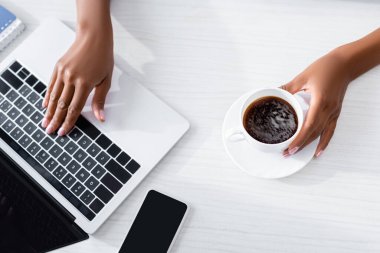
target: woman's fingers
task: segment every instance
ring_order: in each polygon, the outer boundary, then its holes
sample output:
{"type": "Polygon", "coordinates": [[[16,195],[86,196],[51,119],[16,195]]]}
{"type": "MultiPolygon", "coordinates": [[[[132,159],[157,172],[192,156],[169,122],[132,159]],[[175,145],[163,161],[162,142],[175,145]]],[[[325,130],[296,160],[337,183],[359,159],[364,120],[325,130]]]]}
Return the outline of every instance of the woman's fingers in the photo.
{"type": "Polygon", "coordinates": [[[301,78],[296,78],[294,79],[288,83],[281,86],[279,87],[282,89],[287,91],[292,94],[294,94],[302,90],[303,88],[304,83],[301,80],[301,78]]]}
{"type": "Polygon", "coordinates": [[[316,158],[320,157],[328,145],[334,133],[336,127],[337,121],[337,119],[333,119],[326,127],[322,133],[321,136],[319,143],[316,150],[315,155],[316,158]]]}
{"type": "Polygon", "coordinates": [[[62,79],[58,76],[49,95],[49,98],[47,110],[46,109],[45,115],[42,121],[42,127],[46,128],[49,124],[54,115],[57,105],[58,101],[61,96],[62,91],[64,87],[64,83],[62,79]]]}
{"type": "Polygon", "coordinates": [[[291,155],[295,154],[306,142],[316,129],[317,127],[317,121],[318,116],[320,109],[320,102],[312,99],[310,107],[304,123],[299,133],[293,141],[289,146],[283,153],[284,156],[291,155]]]}
{"type": "MultiPolygon", "coordinates": [[[[64,120],[66,116],[68,108],[71,102],[75,90],[75,86],[73,85],[69,85],[65,84],[63,90],[59,99],[58,100],[54,115],[47,128],[46,131],[49,134],[55,132],[64,120]]],[[[61,136],[64,135],[62,131],[62,128],[57,134],[61,136]]]]}
{"type": "Polygon", "coordinates": [[[44,98],[42,105],[45,109],[48,105],[48,104],[50,97],[51,91],[53,90],[55,82],[56,82],[58,74],[57,71],[57,64],[55,67],[50,81],[44,98]]]}
{"type": "Polygon", "coordinates": [[[106,97],[111,85],[111,75],[108,75],[99,85],[95,87],[95,91],[92,102],[92,109],[95,116],[99,121],[105,121],[104,108],[106,97]]]}
{"type": "Polygon", "coordinates": [[[86,86],[84,85],[78,85],[75,90],[73,97],[69,106],[68,107],[66,116],[59,131],[60,136],[61,135],[65,135],[66,134],[72,129],[76,122],[86,102],[88,96],[91,90],[86,86]]]}

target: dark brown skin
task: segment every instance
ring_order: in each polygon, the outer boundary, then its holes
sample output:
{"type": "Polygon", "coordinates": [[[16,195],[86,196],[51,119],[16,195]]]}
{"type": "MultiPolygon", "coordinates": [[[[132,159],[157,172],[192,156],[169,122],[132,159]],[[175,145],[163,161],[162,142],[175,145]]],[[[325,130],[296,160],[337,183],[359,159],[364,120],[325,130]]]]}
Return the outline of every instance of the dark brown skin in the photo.
{"type": "Polygon", "coordinates": [[[114,62],[113,53],[113,36],[111,19],[110,14],[110,0],[77,0],[77,27],[76,38],[74,42],[68,50],[56,64],[48,89],[43,102],[43,106],[47,108],[42,124],[48,134],[58,131],[58,135],[62,136],[69,132],[74,125],[81,112],[90,93],[94,88],[95,91],[92,103],[92,109],[95,116],[99,121],[105,121],[104,108],[106,96],[110,87],[114,62]]]}
{"type": "Polygon", "coordinates": [[[350,82],[359,76],[380,63],[380,29],[378,29],[359,40],[342,46],[333,50],[313,63],[290,82],[280,87],[293,94],[299,91],[303,90],[311,94],[310,108],[301,130],[295,139],[283,153],[285,157],[292,155],[313,141],[319,136],[321,136],[318,146],[315,153],[315,157],[319,157],[326,148],[333,135],[341,109],[346,90],[350,82]]]}

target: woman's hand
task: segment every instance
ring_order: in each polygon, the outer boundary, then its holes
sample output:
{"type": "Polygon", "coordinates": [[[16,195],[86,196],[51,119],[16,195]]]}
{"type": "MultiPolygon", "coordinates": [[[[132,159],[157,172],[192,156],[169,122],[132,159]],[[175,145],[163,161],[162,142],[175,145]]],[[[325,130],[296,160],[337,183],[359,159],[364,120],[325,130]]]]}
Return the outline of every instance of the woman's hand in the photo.
{"type": "Polygon", "coordinates": [[[285,157],[294,154],[320,136],[319,143],[315,153],[315,157],[319,157],[326,148],[333,135],[341,109],[344,96],[348,85],[351,79],[345,59],[336,51],[333,51],[319,59],[313,63],[305,70],[291,81],[281,87],[293,94],[299,91],[303,90],[311,94],[310,108],[301,130],[295,139],[283,153],[285,157]]]}
{"type": "Polygon", "coordinates": [[[52,133],[58,130],[58,135],[62,136],[69,132],[74,125],[80,114],[91,91],[95,88],[92,104],[92,109],[96,118],[101,121],[105,121],[104,110],[105,99],[111,84],[112,73],[114,64],[113,51],[113,43],[112,26],[109,11],[109,2],[105,1],[78,0],[78,25],[76,39],[70,48],[56,64],[50,83],[43,102],[43,106],[47,108],[42,124],[48,134],[52,133]]]}

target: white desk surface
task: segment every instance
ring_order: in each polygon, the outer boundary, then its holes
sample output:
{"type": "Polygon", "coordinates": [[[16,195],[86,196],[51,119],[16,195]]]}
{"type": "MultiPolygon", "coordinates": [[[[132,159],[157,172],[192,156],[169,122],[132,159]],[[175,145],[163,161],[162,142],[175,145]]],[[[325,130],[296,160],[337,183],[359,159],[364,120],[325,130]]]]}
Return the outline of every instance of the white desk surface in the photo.
{"type": "MultiPolygon", "coordinates": [[[[373,0],[298,1],[250,0],[196,0],[190,1],[112,0],[115,47],[118,65],[189,119],[193,127],[101,228],[89,240],[57,251],[67,253],[102,252],[117,252],[148,190],[152,188],[163,191],[187,201],[191,207],[191,211],[172,252],[380,252],[380,99],[380,69],[376,68],[353,82],[347,93],[335,135],[324,155],[296,174],[282,180],[263,180],[250,177],[237,169],[225,154],[221,138],[221,126],[226,111],[234,100],[248,90],[268,85],[278,86],[289,80],[314,60],[336,46],[357,39],[380,26],[380,2],[373,0]]],[[[0,3],[15,12],[27,25],[27,31],[9,48],[0,54],[0,60],[37,27],[40,20],[47,16],[58,17],[74,28],[76,15],[75,1],[43,0],[37,1],[23,0],[1,1],[0,3]]]]}

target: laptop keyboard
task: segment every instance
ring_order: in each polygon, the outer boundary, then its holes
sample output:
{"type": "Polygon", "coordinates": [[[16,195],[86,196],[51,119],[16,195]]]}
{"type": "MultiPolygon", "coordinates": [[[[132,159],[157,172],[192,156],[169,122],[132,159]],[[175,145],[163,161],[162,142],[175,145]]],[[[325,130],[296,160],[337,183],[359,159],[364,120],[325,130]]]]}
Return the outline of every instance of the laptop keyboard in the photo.
{"type": "Polygon", "coordinates": [[[127,182],[140,167],[139,163],[132,158],[85,118],[80,116],[74,128],[65,136],[61,137],[55,133],[48,135],[40,125],[45,111],[42,107],[42,103],[46,90],[46,85],[41,82],[28,70],[16,61],[0,74],[0,131],[2,139],[22,157],[58,191],[89,220],[92,220],[127,182]]]}

